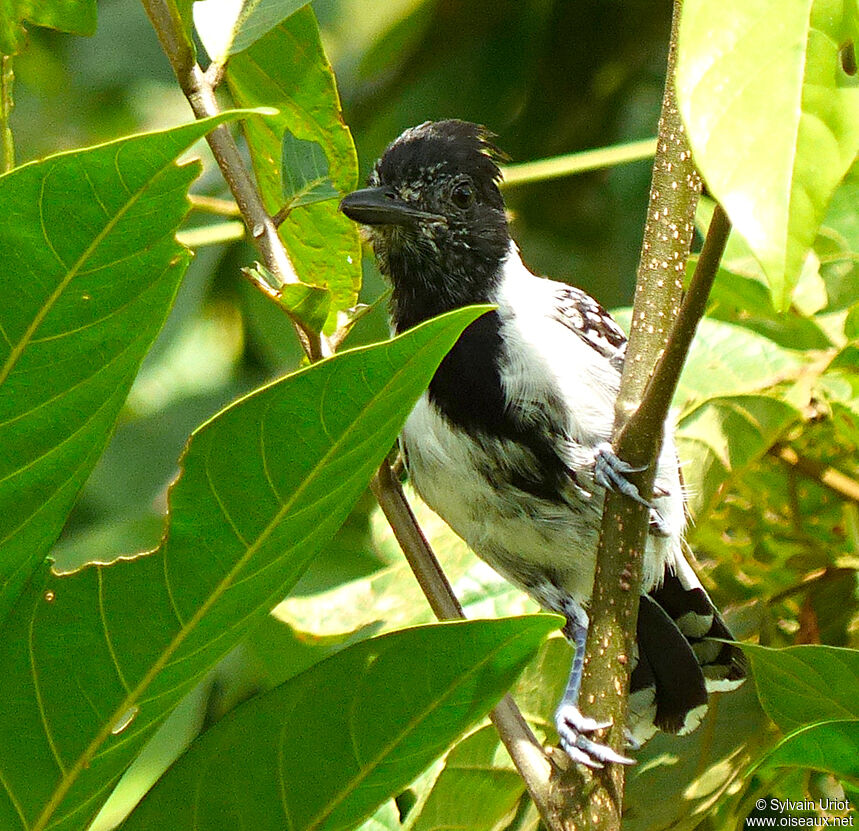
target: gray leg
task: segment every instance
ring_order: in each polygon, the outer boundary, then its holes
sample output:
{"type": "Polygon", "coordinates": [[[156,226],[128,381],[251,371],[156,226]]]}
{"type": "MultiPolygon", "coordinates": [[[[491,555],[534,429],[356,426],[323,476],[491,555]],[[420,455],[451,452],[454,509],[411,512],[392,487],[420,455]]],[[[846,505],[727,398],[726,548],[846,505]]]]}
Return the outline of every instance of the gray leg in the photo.
{"type": "Polygon", "coordinates": [[[634,760],[622,756],[609,747],[587,738],[586,734],[609,727],[612,722],[598,722],[582,714],[577,705],[580,688],[589,620],[580,605],[570,602],[566,612],[567,622],[564,631],[576,650],[567,685],[555,715],[555,720],[561,747],[573,760],[592,768],[602,768],[605,763],[634,764],[634,760]]]}
{"type": "Polygon", "coordinates": [[[617,491],[654,511],[654,505],[642,497],[637,487],[627,479],[628,474],[641,472],[645,469],[632,466],[620,459],[615,453],[610,443],[602,442],[596,447],[594,475],[596,483],[609,490],[617,491]]]}
{"type": "MultiPolygon", "coordinates": [[[[634,467],[623,461],[617,456],[609,443],[604,442],[597,446],[595,454],[595,462],[594,477],[597,484],[609,490],[617,491],[650,509],[650,530],[654,535],[663,537],[670,536],[671,532],[653,503],[644,499],[636,486],[627,479],[627,474],[644,471],[644,468],[634,467]]],[[[658,489],[653,496],[666,496],[669,494],[662,489],[658,489]]]]}

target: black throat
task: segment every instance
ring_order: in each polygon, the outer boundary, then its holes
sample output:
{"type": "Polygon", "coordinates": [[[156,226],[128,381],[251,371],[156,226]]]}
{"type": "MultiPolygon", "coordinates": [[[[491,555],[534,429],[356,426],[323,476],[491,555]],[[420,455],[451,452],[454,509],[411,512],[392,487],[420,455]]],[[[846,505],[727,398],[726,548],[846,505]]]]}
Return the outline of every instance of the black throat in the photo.
{"type": "MultiPolygon", "coordinates": [[[[543,499],[556,502],[562,501],[565,488],[570,478],[574,476],[558,452],[555,429],[548,417],[524,420],[507,399],[502,381],[501,365],[505,359],[501,317],[493,310],[483,315],[467,327],[439,366],[428,388],[429,399],[449,423],[465,431],[484,446],[488,453],[485,474],[490,480],[499,477],[509,485],[543,499]],[[512,470],[502,471],[505,466],[490,463],[492,446],[498,440],[509,442],[529,452],[535,461],[512,470]]],[[[500,266],[482,273],[472,272],[469,279],[442,280],[421,270],[414,262],[390,260],[386,264],[393,284],[392,317],[398,333],[439,314],[468,305],[495,302],[502,275],[500,266]],[[397,272],[397,266],[415,270],[397,272]]],[[[494,447],[499,452],[505,452],[501,445],[494,447]]]]}

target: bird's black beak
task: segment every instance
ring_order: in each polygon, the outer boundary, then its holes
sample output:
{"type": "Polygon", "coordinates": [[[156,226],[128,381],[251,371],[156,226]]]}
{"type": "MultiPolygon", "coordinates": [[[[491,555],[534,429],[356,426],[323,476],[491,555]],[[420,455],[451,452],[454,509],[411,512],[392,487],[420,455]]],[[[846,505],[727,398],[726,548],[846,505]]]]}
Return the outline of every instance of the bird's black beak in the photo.
{"type": "Polygon", "coordinates": [[[444,217],[418,209],[397,197],[393,190],[385,186],[358,190],[349,194],[342,199],[339,208],[349,218],[364,225],[415,225],[422,222],[444,222],[444,217]]]}

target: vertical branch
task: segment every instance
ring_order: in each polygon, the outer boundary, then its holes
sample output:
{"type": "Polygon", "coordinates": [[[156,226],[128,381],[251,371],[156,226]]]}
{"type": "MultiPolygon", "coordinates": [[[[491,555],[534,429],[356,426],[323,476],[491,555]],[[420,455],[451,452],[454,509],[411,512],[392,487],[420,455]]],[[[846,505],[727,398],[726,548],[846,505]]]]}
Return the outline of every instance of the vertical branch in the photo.
{"type": "MultiPolygon", "coordinates": [[[[268,270],[281,285],[299,281],[274,222],[264,205],[255,181],[243,162],[238,146],[226,125],[221,125],[208,134],[206,138],[222,173],[233,194],[249,233],[256,245],[268,270]]],[[[141,0],[150,19],[165,53],[196,117],[203,118],[218,114],[221,110],[216,100],[212,83],[196,62],[192,46],[186,34],[174,3],[164,0],[141,0]]],[[[317,360],[330,352],[327,343],[319,336],[293,321],[301,344],[311,360],[317,360]]]]}
{"type": "Polygon", "coordinates": [[[15,156],[13,136],[10,124],[10,116],[14,105],[12,92],[13,80],[12,56],[4,55],[0,58],[0,131],[2,135],[2,167],[0,167],[0,173],[9,172],[15,165],[15,156]]]}
{"type": "MultiPolygon", "coordinates": [[[[638,411],[653,368],[663,353],[681,304],[684,271],[694,232],[694,215],[701,186],[675,101],[674,80],[677,39],[682,0],[675,0],[665,85],[647,218],[637,278],[633,317],[620,390],[616,404],[613,442],[618,456],[636,466],[649,465],[636,483],[643,494],[651,494],[668,403],[648,421],[649,430],[623,431],[630,416],[638,411]]],[[[605,501],[593,592],[589,612],[591,620],[581,695],[582,708],[596,719],[612,721],[607,742],[618,751],[623,748],[631,656],[634,650],[643,554],[649,521],[647,510],[622,495],[608,492],[605,501]]],[[[594,829],[620,829],[626,769],[615,765],[594,774],[584,773],[587,781],[572,794],[572,804],[558,809],[571,812],[572,825],[594,829]]]]}

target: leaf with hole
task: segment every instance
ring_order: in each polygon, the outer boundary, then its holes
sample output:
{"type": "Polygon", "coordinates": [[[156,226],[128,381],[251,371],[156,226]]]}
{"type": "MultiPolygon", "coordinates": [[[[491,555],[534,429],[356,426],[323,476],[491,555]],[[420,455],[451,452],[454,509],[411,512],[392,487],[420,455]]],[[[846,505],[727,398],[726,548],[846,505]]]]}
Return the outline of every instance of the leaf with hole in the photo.
{"type": "MultiPolygon", "coordinates": [[[[312,8],[304,8],[274,28],[248,49],[232,57],[227,68],[226,79],[234,99],[244,106],[269,105],[279,109],[278,116],[250,120],[245,126],[251,157],[266,207],[274,217],[284,204],[284,136],[287,131],[301,141],[317,143],[324,152],[332,187],[342,194],[354,190],[358,175],[357,159],[350,132],[343,122],[334,75],[323,49],[312,8]]],[[[355,307],[361,280],[361,251],[357,226],[340,213],[334,199],[304,205],[292,211],[280,225],[279,230],[300,280],[311,285],[323,284],[330,290],[332,301],[325,333],[330,333],[337,326],[337,313],[355,307]]]]}

